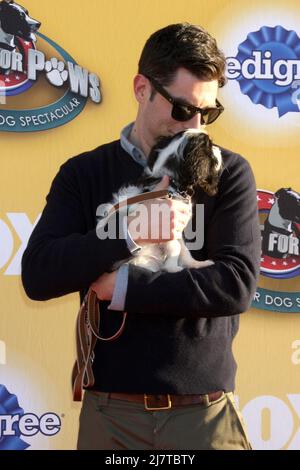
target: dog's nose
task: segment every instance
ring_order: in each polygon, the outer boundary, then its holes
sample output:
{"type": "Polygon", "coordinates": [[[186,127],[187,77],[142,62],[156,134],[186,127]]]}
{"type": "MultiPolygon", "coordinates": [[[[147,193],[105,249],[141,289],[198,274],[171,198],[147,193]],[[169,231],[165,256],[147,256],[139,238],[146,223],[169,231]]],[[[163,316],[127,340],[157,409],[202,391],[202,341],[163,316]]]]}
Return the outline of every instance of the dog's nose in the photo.
{"type": "Polygon", "coordinates": [[[41,22],[37,21],[33,19],[30,19],[28,22],[30,26],[36,29],[36,30],[39,29],[40,25],[41,27],[41,22]]]}

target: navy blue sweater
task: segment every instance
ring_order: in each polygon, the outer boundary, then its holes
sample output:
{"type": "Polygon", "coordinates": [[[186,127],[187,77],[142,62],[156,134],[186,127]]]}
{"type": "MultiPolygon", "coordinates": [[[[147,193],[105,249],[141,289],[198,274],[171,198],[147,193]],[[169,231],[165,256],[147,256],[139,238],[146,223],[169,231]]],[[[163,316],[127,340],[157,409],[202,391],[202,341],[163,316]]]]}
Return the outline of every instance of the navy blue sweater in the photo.
{"type": "MultiPolygon", "coordinates": [[[[239,314],[248,310],[255,290],[260,261],[260,234],[258,222],[255,181],[249,165],[244,158],[225,149],[221,149],[224,165],[217,196],[209,197],[200,189],[195,193],[194,202],[204,204],[205,220],[204,247],[191,253],[198,260],[212,259],[216,264],[202,269],[185,269],[176,273],[159,272],[154,273],[142,267],[130,265],[125,307],[128,314],[124,334],[114,342],[97,342],[94,361],[95,389],[110,392],[200,394],[222,389],[226,391],[234,390],[236,364],[232,354],[232,342],[238,330],[239,314]]],[[[31,236],[22,260],[22,281],[27,295],[34,300],[45,300],[79,291],[81,300],[92,282],[119,260],[126,260],[131,257],[125,239],[98,239],[96,233],[96,211],[99,204],[108,202],[121,185],[140,176],[143,170],[122,148],[119,140],[70,159],[62,165],[52,184],[42,216],[31,236]]],[[[101,335],[114,334],[120,325],[121,313],[106,309],[110,302],[101,302],[101,335]]]]}

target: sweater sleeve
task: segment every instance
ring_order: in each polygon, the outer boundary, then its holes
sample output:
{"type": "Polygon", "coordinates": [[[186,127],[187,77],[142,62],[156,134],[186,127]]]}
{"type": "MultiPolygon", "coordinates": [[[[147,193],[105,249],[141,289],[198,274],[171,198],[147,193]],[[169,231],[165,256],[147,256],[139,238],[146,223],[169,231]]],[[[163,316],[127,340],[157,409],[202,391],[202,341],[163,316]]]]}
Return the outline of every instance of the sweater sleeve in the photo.
{"type": "Polygon", "coordinates": [[[88,230],[79,186],[73,167],[67,162],[62,165],[51,186],[41,218],[32,233],[22,259],[22,281],[26,293],[32,300],[46,300],[85,289],[103,273],[111,270],[112,266],[115,262],[132,257],[125,238],[105,239],[98,239],[96,229],[88,230]]]}
{"type": "Polygon", "coordinates": [[[154,273],[139,266],[129,265],[128,286],[125,305],[126,311],[153,315],[157,314],[172,315],[187,317],[207,317],[228,316],[242,313],[249,308],[256,286],[257,278],[259,273],[261,240],[259,227],[255,180],[251,169],[247,161],[239,156],[229,168],[225,168],[221,177],[215,209],[206,229],[204,241],[208,259],[213,260],[215,264],[202,269],[186,268],[179,272],[171,273],[161,271],[154,273]]]}

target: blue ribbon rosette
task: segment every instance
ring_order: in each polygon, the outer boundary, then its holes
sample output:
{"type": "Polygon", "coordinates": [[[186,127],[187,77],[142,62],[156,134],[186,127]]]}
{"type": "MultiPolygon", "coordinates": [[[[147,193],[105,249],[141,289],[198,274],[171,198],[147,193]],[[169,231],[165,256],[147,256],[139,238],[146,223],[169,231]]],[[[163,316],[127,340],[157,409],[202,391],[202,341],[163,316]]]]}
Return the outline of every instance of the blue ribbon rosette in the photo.
{"type": "MultiPolygon", "coordinates": [[[[24,411],[19,405],[18,400],[16,396],[8,392],[5,386],[0,384],[0,415],[10,415],[8,416],[20,415],[20,416],[24,415],[24,411]]],[[[15,432],[13,436],[9,436],[3,435],[3,430],[4,422],[0,421],[2,427],[0,431],[0,450],[24,450],[30,446],[20,438],[21,434],[18,428],[18,423],[13,423],[13,429],[15,432]]]]}
{"type": "MultiPolygon", "coordinates": [[[[262,54],[262,60],[271,61],[271,71],[278,60],[300,60],[300,40],[295,31],[289,31],[281,26],[271,27],[264,26],[259,30],[248,34],[247,39],[239,45],[238,50],[237,59],[241,64],[248,59],[253,59],[253,51],[260,51],[262,54]],[[263,54],[268,51],[266,56],[263,54]]],[[[267,78],[263,78],[263,72],[261,78],[246,79],[242,74],[237,78],[242,93],[247,95],[253,103],[260,104],[269,109],[277,106],[279,117],[289,112],[299,112],[299,107],[292,101],[292,95],[295,91],[291,83],[285,86],[279,85],[275,83],[277,77],[267,78]]],[[[290,71],[288,68],[286,73],[293,73],[293,67],[290,71]]],[[[262,71],[265,69],[265,64],[261,63],[262,71]]]]}

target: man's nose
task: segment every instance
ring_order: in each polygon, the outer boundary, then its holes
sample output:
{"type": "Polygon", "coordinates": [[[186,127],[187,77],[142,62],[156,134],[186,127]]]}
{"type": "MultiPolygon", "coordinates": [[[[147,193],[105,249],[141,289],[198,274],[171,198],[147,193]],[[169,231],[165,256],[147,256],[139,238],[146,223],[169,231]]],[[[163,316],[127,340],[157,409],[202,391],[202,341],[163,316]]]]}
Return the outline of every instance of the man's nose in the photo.
{"type": "Polygon", "coordinates": [[[201,129],[203,125],[201,123],[201,117],[200,113],[196,113],[192,118],[184,123],[184,129],[194,129],[199,130],[201,129]]]}

